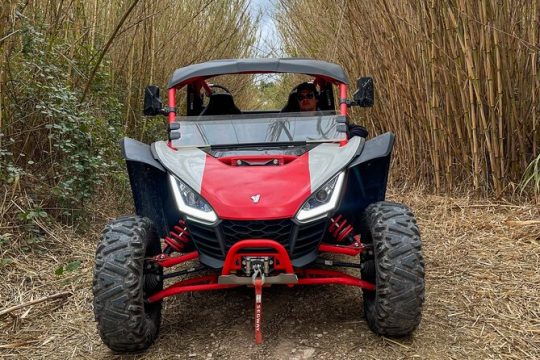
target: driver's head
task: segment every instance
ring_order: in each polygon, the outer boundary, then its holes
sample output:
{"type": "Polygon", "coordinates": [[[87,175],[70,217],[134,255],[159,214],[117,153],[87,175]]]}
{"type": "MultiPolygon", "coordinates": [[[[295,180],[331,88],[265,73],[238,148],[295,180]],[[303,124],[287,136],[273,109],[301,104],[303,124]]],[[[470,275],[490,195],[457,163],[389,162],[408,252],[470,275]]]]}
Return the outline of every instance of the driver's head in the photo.
{"type": "Polygon", "coordinates": [[[316,111],[318,102],[318,93],[315,85],[311,83],[305,82],[297,86],[296,90],[296,97],[299,105],[300,111],[316,111]]]}

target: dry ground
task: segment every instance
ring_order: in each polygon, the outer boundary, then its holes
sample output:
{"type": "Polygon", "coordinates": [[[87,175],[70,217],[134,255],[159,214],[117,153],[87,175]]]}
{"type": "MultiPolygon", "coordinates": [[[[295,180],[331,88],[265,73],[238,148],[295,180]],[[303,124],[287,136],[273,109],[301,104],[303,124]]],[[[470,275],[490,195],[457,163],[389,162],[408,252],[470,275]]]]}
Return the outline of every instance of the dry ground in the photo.
{"type": "MultiPolygon", "coordinates": [[[[376,336],[370,332],[364,319],[360,289],[337,286],[265,289],[263,297],[265,320],[263,324],[264,344],[255,347],[252,330],[253,300],[252,290],[242,289],[208,293],[184,294],[166,301],[161,337],[145,354],[133,358],[158,359],[179,359],[228,358],[243,359],[328,358],[341,359],[354,358],[385,359],[420,358],[433,359],[540,358],[540,225],[521,222],[528,220],[540,220],[540,208],[534,205],[499,204],[462,198],[414,195],[405,197],[395,195],[391,198],[410,204],[417,216],[423,236],[423,248],[426,261],[426,299],[422,322],[418,330],[410,338],[390,339],[376,336]]],[[[64,299],[51,300],[14,311],[0,318],[0,357],[61,359],[72,358],[106,359],[119,358],[101,343],[93,321],[91,285],[94,252],[98,236],[98,229],[76,235],[68,229],[42,226],[49,234],[46,241],[28,245],[25,240],[12,237],[8,249],[6,243],[1,244],[0,285],[0,310],[41,297],[67,291],[72,295],[64,299]],[[77,259],[83,263],[79,269],[60,276],[54,274],[56,267],[77,259]],[[33,246],[32,253],[12,251],[25,245],[33,246]]]]}

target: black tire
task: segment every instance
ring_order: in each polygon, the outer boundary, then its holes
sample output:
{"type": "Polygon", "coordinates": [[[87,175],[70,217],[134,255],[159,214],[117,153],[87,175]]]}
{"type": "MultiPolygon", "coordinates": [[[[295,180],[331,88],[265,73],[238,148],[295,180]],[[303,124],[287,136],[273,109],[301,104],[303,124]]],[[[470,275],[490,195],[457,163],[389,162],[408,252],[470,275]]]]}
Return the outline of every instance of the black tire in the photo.
{"type": "Polygon", "coordinates": [[[421,242],[419,230],[414,216],[408,207],[401,204],[386,202],[379,202],[366,207],[363,218],[363,242],[373,243],[373,252],[362,255],[362,279],[376,283],[376,291],[363,291],[365,317],[371,330],[380,335],[403,336],[411,334],[418,326],[421,320],[421,314],[425,288],[424,279],[424,262],[421,249],[421,242]]]}
{"type": "Polygon", "coordinates": [[[354,136],[358,136],[363,138],[367,138],[369,134],[368,130],[364,127],[360,125],[354,124],[349,124],[348,129],[348,137],[350,138],[354,136]]]}
{"type": "Polygon", "coordinates": [[[145,303],[145,290],[148,290],[148,283],[152,285],[151,293],[163,288],[163,281],[145,281],[145,277],[160,275],[162,270],[154,267],[148,271],[144,258],[161,253],[160,243],[156,230],[149,219],[136,216],[118,218],[110,222],[103,231],[101,241],[96,251],[96,264],[94,272],[93,288],[94,300],[94,312],[98,330],[102,340],[111,350],[119,352],[134,352],[147,349],[157,338],[161,320],[161,302],[150,304],[145,303]]]}

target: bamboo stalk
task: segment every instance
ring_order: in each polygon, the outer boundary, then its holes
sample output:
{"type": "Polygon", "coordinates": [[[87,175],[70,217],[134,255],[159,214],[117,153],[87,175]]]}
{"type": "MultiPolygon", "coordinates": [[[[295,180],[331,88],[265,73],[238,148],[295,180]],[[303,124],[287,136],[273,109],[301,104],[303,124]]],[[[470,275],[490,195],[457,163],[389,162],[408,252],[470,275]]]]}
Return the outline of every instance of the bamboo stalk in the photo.
{"type": "MultiPolygon", "coordinates": [[[[441,191],[441,159],[440,152],[441,148],[439,122],[435,114],[438,109],[438,96],[436,90],[437,79],[438,77],[435,64],[437,60],[437,49],[433,41],[430,45],[430,63],[429,61],[430,68],[431,90],[431,103],[429,111],[429,115],[430,119],[432,140],[433,144],[436,187],[436,191],[441,191]]],[[[436,34],[436,30],[434,8],[434,1],[429,8],[429,22],[431,37],[435,38],[436,34]]]]}
{"type": "MultiPolygon", "coordinates": [[[[540,107],[537,102],[537,94],[540,88],[540,81],[537,68],[538,64],[538,51],[531,51],[532,76],[534,80],[531,84],[532,119],[532,152],[533,156],[539,153],[537,147],[540,142],[540,139],[538,133],[538,124],[539,120],[537,115],[540,111],[540,107]]],[[[530,21],[530,43],[535,44],[540,48],[540,42],[538,39],[538,26],[540,26],[540,16],[538,4],[538,1],[533,1],[532,8],[532,21],[530,21]]]]}
{"type": "MultiPolygon", "coordinates": [[[[505,168],[506,158],[504,150],[504,128],[503,119],[504,107],[503,98],[504,98],[502,77],[501,72],[502,72],[501,65],[500,45],[499,36],[497,31],[493,31],[493,38],[495,54],[495,58],[497,89],[497,97],[496,104],[497,110],[497,117],[499,144],[500,163],[499,163],[501,179],[505,177],[505,168]]],[[[497,6],[495,13],[495,21],[497,22],[499,15],[499,6],[497,6]]]]}
{"type": "Polygon", "coordinates": [[[96,31],[98,16],[98,8],[99,0],[94,0],[94,4],[92,16],[92,25],[90,31],[90,48],[92,53],[95,47],[95,41],[96,31]]]}
{"type": "Polygon", "coordinates": [[[125,133],[128,133],[129,125],[129,118],[131,111],[131,102],[133,82],[133,76],[134,74],[133,69],[135,53],[135,38],[132,38],[131,45],[129,49],[128,56],[128,62],[127,87],[127,96],[125,102],[126,106],[126,110],[124,122],[124,129],[125,133]]]}
{"type": "MultiPolygon", "coordinates": [[[[472,47],[470,44],[470,35],[467,30],[469,28],[462,17],[462,26],[464,30],[462,45],[462,50],[466,57],[464,57],[468,76],[467,85],[468,83],[470,114],[472,139],[473,143],[473,150],[472,154],[474,167],[473,184],[475,191],[479,188],[480,179],[481,175],[480,162],[479,143],[477,137],[477,128],[476,99],[474,95],[474,72],[472,60],[472,47]]],[[[458,33],[458,37],[460,37],[460,33],[458,33]]]]}
{"type": "Polygon", "coordinates": [[[102,49],[98,58],[91,72],[88,80],[84,89],[81,97],[80,102],[84,102],[97,70],[99,67],[104,57],[116,36],[116,35],[124,23],[139,1],[140,0],[133,0],[133,1],[117,24],[115,29],[109,38],[103,49],[102,49]]]}

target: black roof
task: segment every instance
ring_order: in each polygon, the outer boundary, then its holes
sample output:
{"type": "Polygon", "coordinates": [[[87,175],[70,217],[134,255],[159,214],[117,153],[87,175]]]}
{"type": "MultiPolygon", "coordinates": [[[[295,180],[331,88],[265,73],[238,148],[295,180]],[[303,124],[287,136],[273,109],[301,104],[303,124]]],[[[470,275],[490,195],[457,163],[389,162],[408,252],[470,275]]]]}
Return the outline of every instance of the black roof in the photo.
{"type": "Polygon", "coordinates": [[[241,73],[293,73],[306,74],[316,76],[321,76],[340,83],[349,84],[345,73],[339,65],[323,61],[299,58],[278,58],[276,59],[234,59],[214,60],[203,63],[191,65],[175,70],[168,84],[168,89],[179,85],[182,86],[194,78],[202,78],[204,79],[219,75],[241,73]]]}

